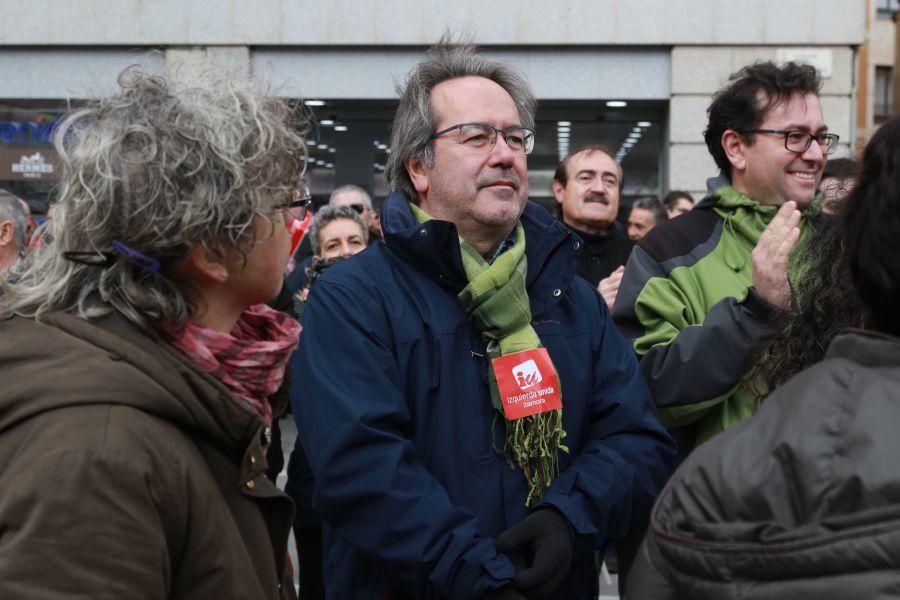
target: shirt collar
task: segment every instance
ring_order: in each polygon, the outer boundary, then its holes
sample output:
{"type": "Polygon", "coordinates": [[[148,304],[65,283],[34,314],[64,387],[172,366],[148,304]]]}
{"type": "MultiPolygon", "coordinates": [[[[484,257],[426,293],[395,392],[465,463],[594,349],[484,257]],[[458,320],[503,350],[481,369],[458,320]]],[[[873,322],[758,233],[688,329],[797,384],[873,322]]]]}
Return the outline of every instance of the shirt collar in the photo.
{"type": "Polygon", "coordinates": [[[515,227],[510,235],[503,241],[501,243],[495,251],[492,256],[488,261],[488,264],[492,264],[498,257],[516,243],[516,238],[515,227]]]}

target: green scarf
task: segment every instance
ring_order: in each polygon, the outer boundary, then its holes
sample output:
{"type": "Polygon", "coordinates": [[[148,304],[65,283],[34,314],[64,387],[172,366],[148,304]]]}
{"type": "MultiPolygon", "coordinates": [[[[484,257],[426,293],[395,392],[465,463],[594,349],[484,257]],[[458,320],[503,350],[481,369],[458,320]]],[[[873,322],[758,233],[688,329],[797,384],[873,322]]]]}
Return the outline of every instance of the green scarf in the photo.
{"type": "MultiPolygon", "coordinates": [[[[526,290],[527,261],[525,254],[525,235],[521,223],[517,221],[514,244],[490,265],[471,244],[459,237],[462,262],[469,284],[457,295],[467,314],[486,342],[489,359],[543,346],[531,323],[530,305],[526,290]]],[[[568,448],[561,443],[566,434],[562,426],[562,410],[557,409],[506,422],[506,436],[503,452],[509,465],[521,467],[529,486],[529,492],[524,505],[529,506],[541,499],[558,473],[558,450],[568,452],[568,448]]],[[[505,419],[492,362],[488,362],[492,407],[505,419]]],[[[433,218],[416,205],[409,203],[411,210],[421,224],[433,218]]]]}
{"type": "MultiPolygon", "coordinates": [[[[750,268],[751,254],[763,231],[770,223],[780,208],[780,205],[765,205],[753,200],[730,186],[726,186],[716,190],[717,201],[713,209],[724,221],[724,227],[730,231],[737,243],[729,246],[724,257],[726,264],[736,270],[746,267],[750,268]]],[[[813,260],[807,253],[815,250],[809,245],[816,232],[806,224],[821,212],[822,195],[820,193],[809,205],[800,209],[803,218],[800,224],[801,236],[788,264],[788,273],[791,281],[800,281],[806,274],[813,260]]]]}

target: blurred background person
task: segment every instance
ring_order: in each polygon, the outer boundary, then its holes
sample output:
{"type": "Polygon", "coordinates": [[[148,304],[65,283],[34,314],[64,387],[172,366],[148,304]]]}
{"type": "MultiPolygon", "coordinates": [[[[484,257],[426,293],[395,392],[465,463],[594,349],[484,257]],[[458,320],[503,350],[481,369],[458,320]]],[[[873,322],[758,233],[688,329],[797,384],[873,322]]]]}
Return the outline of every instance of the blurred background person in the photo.
{"type": "Polygon", "coordinates": [[[25,203],[17,197],[4,191],[0,191],[0,277],[24,254],[27,245],[28,231],[28,221],[22,205],[25,203]]]}
{"type": "Polygon", "coordinates": [[[584,146],[570,153],[559,163],[555,172],[552,188],[562,221],[580,237],[584,245],[580,255],[577,274],[595,285],[609,307],[613,307],[626,262],[633,246],[624,227],[617,221],[623,178],[622,168],[602,146],[584,146]]]}
{"type": "MultiPolygon", "coordinates": [[[[331,194],[327,206],[343,206],[354,210],[360,217],[367,231],[366,238],[368,244],[374,244],[381,240],[383,236],[378,213],[373,207],[371,198],[364,188],[351,184],[347,184],[334,189],[331,194]]],[[[312,264],[312,257],[315,252],[311,238],[308,234],[302,240],[294,255],[294,266],[288,284],[294,293],[299,292],[308,287],[307,271],[312,264]]]]}
{"type": "Polygon", "coordinates": [[[329,205],[319,210],[312,219],[307,235],[304,239],[309,241],[310,248],[313,253],[308,264],[299,266],[288,276],[286,285],[297,293],[301,300],[305,300],[309,287],[322,271],[342,260],[364,250],[369,242],[369,230],[359,212],[349,206],[329,205]]]}
{"type": "Polygon", "coordinates": [[[668,218],[672,219],[693,209],[694,203],[693,197],[689,193],[682,191],[672,190],[663,198],[662,202],[666,209],[668,218]]]}
{"type": "Polygon", "coordinates": [[[860,167],[855,159],[846,158],[831,159],[826,164],[820,185],[820,189],[824,196],[822,210],[827,213],[836,213],[840,203],[851,193],[859,173],[860,167]]]}
{"type": "Polygon", "coordinates": [[[643,238],[647,233],[657,225],[668,219],[666,208],[659,200],[653,197],[644,197],[638,199],[632,204],[627,223],[627,231],[629,239],[636,242],[643,238]]]}
{"type": "Polygon", "coordinates": [[[315,215],[310,226],[309,234],[315,257],[319,259],[347,258],[365,249],[369,241],[370,231],[366,225],[366,221],[359,212],[349,206],[337,205],[332,205],[323,208],[315,215]]]}
{"type": "MultiPolygon", "coordinates": [[[[865,150],[859,182],[840,211],[838,231],[849,276],[861,305],[855,321],[866,328],[846,331],[833,339],[823,361],[796,375],[766,399],[757,415],[698,448],[675,474],[654,509],[650,527],[629,582],[630,597],[662,600],[681,598],[703,599],[782,600],[811,596],[824,600],[851,598],[887,598],[896,597],[900,539],[895,523],[900,519],[900,463],[890,458],[900,453],[896,424],[900,418],[900,283],[900,250],[895,242],[900,233],[900,118],[895,117],[878,130],[865,150]]],[[[824,290],[842,281],[834,278],[831,258],[824,255],[810,270],[824,290]]]]}
{"type": "Polygon", "coordinates": [[[369,243],[375,243],[383,238],[379,216],[372,203],[371,197],[365,189],[357,185],[349,184],[334,189],[329,200],[329,206],[346,206],[351,208],[359,214],[367,228],[369,243]]]}
{"type": "Polygon", "coordinates": [[[132,69],[121,73],[117,94],[94,101],[66,118],[55,141],[64,171],[51,230],[52,243],[34,250],[15,268],[15,281],[0,283],[0,371],[6,384],[0,393],[0,479],[6,490],[0,497],[0,597],[234,598],[247,599],[295,598],[286,549],[293,503],[265,477],[272,411],[267,398],[278,386],[301,329],[294,319],[263,304],[278,294],[291,243],[288,224],[301,216],[307,204],[295,201],[306,154],[302,116],[282,101],[257,94],[249,83],[221,73],[190,68],[190,81],[179,84],[132,69]]]}
{"type": "Polygon", "coordinates": [[[580,237],[584,244],[576,273],[596,286],[626,262],[633,246],[626,234],[625,228],[617,222],[623,173],[620,166],[605,149],[599,146],[587,146],[574,150],[560,162],[556,169],[552,186],[554,197],[559,206],[562,221],[580,237]]]}

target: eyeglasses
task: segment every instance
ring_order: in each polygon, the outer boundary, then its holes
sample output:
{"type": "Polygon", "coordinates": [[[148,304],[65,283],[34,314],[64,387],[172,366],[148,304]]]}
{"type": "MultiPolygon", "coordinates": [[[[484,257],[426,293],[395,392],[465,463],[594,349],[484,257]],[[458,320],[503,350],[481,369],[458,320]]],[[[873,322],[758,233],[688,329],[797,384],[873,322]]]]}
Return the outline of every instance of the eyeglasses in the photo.
{"type": "Polygon", "coordinates": [[[428,140],[432,140],[454,130],[458,130],[457,142],[468,147],[490,149],[494,147],[498,136],[502,136],[509,148],[514,151],[523,151],[525,155],[530,154],[534,148],[535,138],[535,132],[527,128],[516,126],[509,127],[501,130],[487,124],[479,123],[465,123],[452,126],[446,129],[433,133],[428,140]]]}
{"type": "Polygon", "coordinates": [[[298,189],[293,200],[286,204],[276,206],[274,210],[282,210],[286,225],[293,220],[303,221],[306,217],[307,212],[312,203],[312,196],[308,187],[305,185],[298,189]]]}
{"type": "Polygon", "coordinates": [[[366,206],[364,204],[358,203],[353,203],[353,204],[346,205],[351,208],[357,213],[361,215],[365,210],[366,206]]]}
{"type": "Polygon", "coordinates": [[[812,134],[801,131],[780,130],[766,129],[754,129],[742,131],[750,134],[763,133],[781,135],[784,139],[785,148],[789,151],[802,154],[808,150],[814,140],[818,143],[824,155],[830,155],[836,150],[839,140],[839,136],[835,134],[825,133],[812,134]]]}

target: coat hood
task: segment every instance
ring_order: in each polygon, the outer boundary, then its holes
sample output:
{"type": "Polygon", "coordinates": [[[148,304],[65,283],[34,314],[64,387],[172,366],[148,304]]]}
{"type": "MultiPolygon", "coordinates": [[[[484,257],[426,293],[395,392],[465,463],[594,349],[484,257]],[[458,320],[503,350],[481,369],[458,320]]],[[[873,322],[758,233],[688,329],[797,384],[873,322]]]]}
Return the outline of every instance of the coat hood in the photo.
{"type": "Polygon", "coordinates": [[[184,429],[205,437],[232,457],[241,455],[251,439],[263,429],[265,423],[257,413],[234,398],[221,383],[201,371],[186,358],[151,331],[143,330],[116,313],[87,321],[59,311],[42,317],[41,322],[16,316],[0,322],[0,363],[6,384],[0,394],[0,433],[42,412],[78,405],[101,404],[129,406],[168,421],[184,429]]]}

